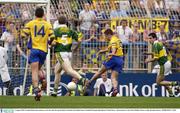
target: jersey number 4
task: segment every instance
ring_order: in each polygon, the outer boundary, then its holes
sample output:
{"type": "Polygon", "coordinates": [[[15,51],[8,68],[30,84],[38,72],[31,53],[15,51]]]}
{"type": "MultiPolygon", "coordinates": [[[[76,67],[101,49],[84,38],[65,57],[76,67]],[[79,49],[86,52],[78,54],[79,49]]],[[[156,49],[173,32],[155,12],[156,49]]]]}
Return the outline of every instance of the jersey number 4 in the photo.
{"type": "Polygon", "coordinates": [[[42,36],[43,38],[45,34],[44,26],[43,26],[38,29],[36,24],[34,27],[34,36],[36,37],[38,35],[42,36]]]}

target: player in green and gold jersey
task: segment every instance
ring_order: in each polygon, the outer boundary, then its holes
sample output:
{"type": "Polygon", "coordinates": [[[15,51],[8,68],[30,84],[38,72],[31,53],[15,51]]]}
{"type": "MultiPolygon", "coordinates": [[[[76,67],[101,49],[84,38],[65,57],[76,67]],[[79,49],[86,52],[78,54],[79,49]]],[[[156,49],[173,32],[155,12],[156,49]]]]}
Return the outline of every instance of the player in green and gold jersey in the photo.
{"type": "Polygon", "coordinates": [[[85,85],[86,78],[81,77],[81,75],[73,69],[71,65],[72,55],[72,51],[71,49],[73,40],[77,41],[78,43],[74,50],[76,50],[81,42],[82,35],[79,33],[68,28],[66,24],[67,22],[66,18],[64,16],[60,16],[58,20],[59,24],[57,28],[54,30],[55,38],[56,38],[54,44],[55,42],[55,47],[54,49],[57,61],[58,61],[55,67],[55,75],[54,86],[54,90],[51,95],[56,97],[57,96],[57,92],[59,85],[59,83],[61,79],[61,71],[63,70],[68,74],[72,76],[74,78],[78,79],[81,84],[84,85],[85,85]]]}
{"type": "Polygon", "coordinates": [[[149,42],[154,45],[153,46],[151,55],[154,57],[150,59],[146,59],[145,62],[147,63],[157,61],[160,66],[160,69],[158,73],[157,74],[156,83],[161,86],[164,86],[169,93],[170,98],[171,97],[174,97],[174,94],[173,94],[171,86],[175,86],[180,84],[179,83],[178,81],[166,81],[164,80],[165,76],[170,74],[171,68],[171,62],[169,58],[168,57],[167,51],[166,50],[162,42],[158,41],[157,38],[156,34],[154,33],[150,33],[149,36],[149,42]]]}

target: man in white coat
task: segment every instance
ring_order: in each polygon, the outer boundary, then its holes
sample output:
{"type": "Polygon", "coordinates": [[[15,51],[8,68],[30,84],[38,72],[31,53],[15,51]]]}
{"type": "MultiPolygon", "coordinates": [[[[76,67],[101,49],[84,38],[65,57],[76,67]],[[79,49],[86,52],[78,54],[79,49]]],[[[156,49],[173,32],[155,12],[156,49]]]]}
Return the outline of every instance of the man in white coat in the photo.
{"type": "Polygon", "coordinates": [[[102,77],[97,79],[95,84],[94,87],[94,96],[108,96],[110,93],[112,89],[112,84],[111,79],[107,78],[107,73],[106,72],[101,75],[101,76],[102,77]]]}
{"type": "Polygon", "coordinates": [[[4,86],[8,88],[9,89],[11,83],[11,79],[9,73],[8,68],[6,63],[8,58],[7,54],[7,50],[8,49],[4,48],[4,41],[0,40],[0,73],[2,81],[4,84],[4,86]]]}

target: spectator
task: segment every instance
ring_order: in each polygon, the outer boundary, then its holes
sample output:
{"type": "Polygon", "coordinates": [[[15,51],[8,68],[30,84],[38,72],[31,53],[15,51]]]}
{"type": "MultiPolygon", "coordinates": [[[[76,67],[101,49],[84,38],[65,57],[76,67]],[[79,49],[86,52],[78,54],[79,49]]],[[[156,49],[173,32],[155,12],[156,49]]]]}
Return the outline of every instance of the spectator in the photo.
{"type": "Polygon", "coordinates": [[[132,37],[133,38],[129,40],[132,42],[140,41],[140,36],[139,27],[138,23],[134,23],[134,27],[132,37]]]}
{"type": "Polygon", "coordinates": [[[2,18],[7,18],[5,19],[9,18],[7,19],[12,18],[11,12],[11,8],[10,4],[6,4],[3,6],[2,7],[1,13],[2,13],[4,17],[2,18]]]}
{"type": "Polygon", "coordinates": [[[98,37],[97,27],[99,26],[93,25],[90,30],[90,38],[86,40],[83,41],[89,42],[87,41],[92,41],[93,42],[98,41],[99,38],[98,37]]]}
{"type": "Polygon", "coordinates": [[[123,49],[124,63],[124,67],[128,68],[126,67],[128,67],[128,61],[130,63],[127,58],[126,56],[128,51],[129,45],[129,41],[133,40],[132,39],[132,36],[133,32],[131,28],[128,26],[127,25],[127,20],[123,19],[122,21],[121,19],[121,26],[117,26],[116,31],[118,36],[122,42],[123,49]]]}
{"type": "Polygon", "coordinates": [[[12,52],[16,50],[15,49],[13,43],[15,38],[14,34],[15,28],[13,23],[9,23],[11,24],[7,23],[8,24],[7,27],[6,29],[8,29],[4,32],[3,33],[1,37],[1,41],[2,39],[5,43],[4,44],[4,48],[7,49],[9,61],[8,59],[8,67],[12,67],[12,52]]]}
{"type": "Polygon", "coordinates": [[[154,7],[154,0],[147,0],[147,6],[150,11],[152,11],[154,7]]]}
{"type": "MultiPolygon", "coordinates": [[[[88,64],[88,68],[93,68],[93,71],[92,69],[88,69],[88,72],[94,73],[94,71],[97,71],[98,67],[97,63],[98,63],[97,59],[98,61],[96,54],[98,51],[97,50],[97,46],[94,44],[98,44],[99,40],[97,29],[97,26],[93,25],[90,30],[91,37],[90,38],[90,39],[84,41],[90,41],[88,42],[93,43],[93,46],[89,48],[86,48],[86,51],[87,53],[84,54],[86,54],[87,62],[86,63],[88,64]],[[90,53],[88,54],[88,51],[90,51],[90,53]]],[[[85,64],[83,65],[86,67],[87,67],[85,64]]]]}
{"type": "Polygon", "coordinates": [[[97,21],[98,20],[107,19],[107,18],[104,11],[102,9],[100,5],[98,4],[96,4],[96,8],[94,12],[96,16],[97,21]]]}
{"type": "Polygon", "coordinates": [[[151,24],[150,23],[144,31],[143,34],[143,40],[146,42],[148,42],[148,34],[153,33],[151,32],[155,33],[155,32],[152,28],[151,24]]]}
{"type": "Polygon", "coordinates": [[[131,28],[128,26],[127,25],[127,20],[123,19],[122,21],[121,19],[121,26],[117,26],[116,31],[118,36],[121,40],[123,45],[123,53],[126,54],[127,52],[128,45],[126,44],[128,44],[131,39],[132,41],[132,36],[133,32],[131,28]]]}
{"type": "Polygon", "coordinates": [[[96,17],[98,25],[98,29],[99,33],[100,31],[105,23],[106,23],[108,22],[103,20],[106,19],[108,19],[107,15],[105,13],[102,9],[101,5],[97,3],[96,6],[96,8],[94,12],[96,15],[96,17]]]}
{"type": "Polygon", "coordinates": [[[85,3],[84,6],[84,10],[80,12],[79,16],[80,22],[80,30],[84,35],[85,40],[88,39],[90,34],[89,33],[92,26],[96,20],[96,16],[94,12],[90,10],[90,6],[89,3],[85,3]]]}
{"type": "Polygon", "coordinates": [[[180,1],[178,0],[165,0],[165,5],[167,6],[164,6],[168,9],[171,8],[175,9],[179,9],[179,5],[180,1]]]}
{"type": "Polygon", "coordinates": [[[105,42],[106,41],[104,32],[108,29],[111,29],[109,24],[107,24],[109,23],[105,24],[104,30],[103,28],[101,31],[100,41],[105,42]]]}
{"type": "MultiPolygon", "coordinates": [[[[89,3],[85,3],[84,6],[84,10],[80,12],[79,16],[80,24],[80,31],[83,33],[84,37],[82,38],[85,38],[81,40],[83,41],[87,41],[91,40],[92,37],[90,37],[91,35],[90,36],[91,29],[93,29],[94,24],[96,20],[96,16],[94,12],[91,10],[90,9],[90,5],[89,3]]],[[[83,74],[87,69],[84,68],[87,68],[87,65],[84,58],[83,57],[87,56],[82,52],[87,50],[87,48],[82,48],[81,46],[81,56],[83,68],[79,70],[79,73],[83,74]]]]}
{"type": "Polygon", "coordinates": [[[128,16],[126,10],[125,10],[121,8],[120,9],[120,5],[119,2],[115,2],[115,9],[111,11],[110,16],[111,20],[113,18],[123,17],[127,17],[128,16]]]}
{"type": "Polygon", "coordinates": [[[165,0],[155,0],[155,5],[157,6],[154,6],[158,9],[162,9],[165,8],[165,0]]]}
{"type": "Polygon", "coordinates": [[[144,1],[140,0],[129,0],[130,7],[131,9],[129,11],[129,15],[132,17],[140,17],[145,16],[145,12],[144,5],[145,4],[144,1]]]}
{"type": "Polygon", "coordinates": [[[145,47],[140,44],[142,43],[135,43],[139,41],[141,42],[143,40],[140,40],[141,36],[140,32],[139,31],[139,27],[138,23],[134,23],[133,30],[132,39],[130,40],[132,43],[131,54],[135,57],[130,58],[132,59],[132,67],[138,69],[136,68],[140,68],[140,62],[143,58],[143,54],[142,53],[143,49],[141,49],[145,47]]]}
{"type": "Polygon", "coordinates": [[[11,5],[11,14],[15,20],[16,19],[17,19],[21,17],[20,10],[20,6],[18,4],[15,4],[11,5]]]}
{"type": "Polygon", "coordinates": [[[173,32],[173,40],[178,40],[176,39],[180,37],[180,31],[177,31],[177,30],[173,32]]]}
{"type": "Polygon", "coordinates": [[[107,73],[106,72],[102,74],[101,77],[102,78],[98,78],[95,83],[94,88],[94,96],[105,96],[109,95],[112,89],[112,84],[111,79],[107,78],[107,73]]]}
{"type": "Polygon", "coordinates": [[[164,25],[160,25],[159,29],[160,27],[160,31],[156,33],[157,36],[159,41],[163,41],[168,40],[168,36],[166,32],[165,31],[165,26],[164,25]]]}
{"type": "Polygon", "coordinates": [[[20,5],[21,11],[20,9],[21,18],[24,23],[27,23],[30,19],[34,18],[34,15],[30,12],[32,11],[28,9],[33,7],[30,6],[30,4],[22,4],[20,5]]]}

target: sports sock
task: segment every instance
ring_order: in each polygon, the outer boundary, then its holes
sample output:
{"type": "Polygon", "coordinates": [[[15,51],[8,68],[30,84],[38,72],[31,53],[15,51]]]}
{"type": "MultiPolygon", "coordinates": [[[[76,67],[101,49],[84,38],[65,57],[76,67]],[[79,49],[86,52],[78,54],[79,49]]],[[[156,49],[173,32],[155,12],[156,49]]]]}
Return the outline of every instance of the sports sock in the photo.
{"type": "Polygon", "coordinates": [[[56,88],[54,88],[54,92],[57,92],[59,90],[56,88]]]}
{"type": "Polygon", "coordinates": [[[37,95],[38,95],[39,91],[39,88],[37,87],[36,86],[33,90],[34,94],[37,95]]]}
{"type": "Polygon", "coordinates": [[[176,81],[174,81],[170,83],[172,84],[170,85],[174,86],[178,85],[178,82],[176,81]]]}

